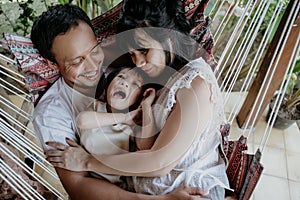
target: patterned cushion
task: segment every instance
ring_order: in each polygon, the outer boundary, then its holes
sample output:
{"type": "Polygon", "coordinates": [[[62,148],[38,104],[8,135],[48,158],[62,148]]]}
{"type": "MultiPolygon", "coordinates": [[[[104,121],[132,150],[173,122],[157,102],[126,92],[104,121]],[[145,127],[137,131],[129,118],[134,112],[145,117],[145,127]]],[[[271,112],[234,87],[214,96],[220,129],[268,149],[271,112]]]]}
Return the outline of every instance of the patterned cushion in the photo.
{"type": "Polygon", "coordinates": [[[29,86],[30,92],[33,96],[32,102],[35,102],[38,96],[39,92],[43,91],[59,77],[59,71],[56,65],[41,57],[37,50],[33,46],[32,41],[28,38],[19,36],[7,33],[4,33],[4,38],[5,40],[1,42],[6,46],[7,46],[18,62],[20,67],[19,71],[25,75],[25,81],[29,86]]]}

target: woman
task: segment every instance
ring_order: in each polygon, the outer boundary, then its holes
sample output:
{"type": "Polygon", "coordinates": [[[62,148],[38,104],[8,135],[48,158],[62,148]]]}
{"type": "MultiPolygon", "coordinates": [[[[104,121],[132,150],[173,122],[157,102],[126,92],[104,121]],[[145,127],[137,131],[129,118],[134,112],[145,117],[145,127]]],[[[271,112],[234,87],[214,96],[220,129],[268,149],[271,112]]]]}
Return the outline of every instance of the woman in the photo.
{"type": "MultiPolygon", "coordinates": [[[[109,155],[93,156],[88,154],[76,144],[70,141],[67,142],[71,147],[64,151],[49,151],[47,154],[48,160],[56,166],[72,170],[99,171],[110,174],[133,176],[133,186],[135,191],[150,194],[164,194],[183,184],[191,186],[196,186],[209,191],[208,197],[212,199],[224,199],[224,188],[229,188],[225,170],[225,163],[221,156],[221,140],[220,127],[225,121],[220,92],[215,77],[209,66],[200,58],[187,63],[187,59],[193,56],[193,42],[182,35],[187,35],[189,24],[185,19],[181,1],[153,0],[127,0],[123,8],[119,26],[119,30],[137,28],[132,32],[122,37],[131,55],[133,62],[156,81],[166,82],[165,87],[159,92],[159,96],[152,108],[157,127],[160,132],[152,148],[148,150],[119,155],[109,155]],[[71,158],[76,156],[80,161],[71,158]],[[140,27],[150,27],[144,29],[140,27]],[[159,29],[152,27],[160,27],[159,29]]],[[[49,143],[53,147],[64,150],[66,146],[56,143],[49,143]]]]}

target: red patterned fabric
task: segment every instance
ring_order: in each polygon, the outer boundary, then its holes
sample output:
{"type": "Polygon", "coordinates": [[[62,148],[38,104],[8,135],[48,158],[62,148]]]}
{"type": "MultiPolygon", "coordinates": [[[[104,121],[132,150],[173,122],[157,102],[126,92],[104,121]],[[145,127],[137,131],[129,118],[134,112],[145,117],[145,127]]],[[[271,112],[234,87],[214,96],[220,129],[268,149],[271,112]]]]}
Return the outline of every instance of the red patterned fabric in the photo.
{"type": "Polygon", "coordinates": [[[235,185],[239,175],[240,166],[242,157],[243,156],[243,152],[247,150],[247,138],[243,136],[240,136],[239,140],[235,141],[229,141],[228,144],[228,151],[226,152],[226,156],[228,160],[228,164],[227,171],[226,171],[229,181],[230,185],[235,189],[236,189],[235,185]]]}
{"type": "Polygon", "coordinates": [[[186,16],[189,20],[190,19],[192,18],[195,22],[198,19],[202,18],[203,16],[204,11],[209,1],[210,0],[184,0],[184,4],[186,16]]]}
{"type": "Polygon", "coordinates": [[[230,124],[228,123],[221,125],[220,131],[222,136],[223,148],[223,150],[225,154],[226,155],[228,151],[229,147],[229,142],[228,140],[230,132],[230,124]]]}
{"type": "Polygon", "coordinates": [[[192,30],[190,34],[192,38],[194,38],[199,44],[199,49],[197,52],[196,57],[201,57],[214,69],[217,65],[217,63],[213,55],[214,42],[213,37],[213,36],[210,30],[211,18],[208,16],[204,16],[204,11],[209,1],[210,0],[185,0],[185,4],[184,2],[185,8],[186,16],[189,20],[190,18],[194,24],[194,28],[192,30]]]}
{"type": "Polygon", "coordinates": [[[261,154],[260,150],[258,149],[255,155],[249,154],[246,153],[247,147],[247,138],[243,136],[240,136],[239,140],[235,141],[228,141],[228,148],[224,150],[226,154],[228,161],[228,166],[226,172],[229,180],[230,186],[234,191],[235,196],[240,200],[248,200],[250,197],[259,179],[263,169],[263,167],[260,162],[261,154]]]}
{"type": "Polygon", "coordinates": [[[32,41],[28,38],[19,36],[7,33],[4,33],[4,40],[0,42],[9,48],[9,49],[15,57],[19,64],[19,71],[25,75],[25,83],[28,84],[30,91],[29,91],[32,96],[31,102],[35,102],[38,97],[40,92],[42,92],[59,77],[59,71],[56,65],[41,57],[37,50],[33,46],[32,41]]]}
{"type": "Polygon", "coordinates": [[[110,38],[110,36],[115,35],[116,26],[118,22],[119,18],[119,13],[122,6],[122,2],[110,10],[103,14],[91,20],[93,25],[95,28],[95,32],[99,42],[105,43],[103,42],[108,42],[110,38]]]}
{"type": "Polygon", "coordinates": [[[260,150],[258,149],[255,154],[255,155],[248,154],[244,154],[243,157],[241,167],[241,171],[244,176],[243,176],[239,179],[241,184],[238,191],[238,199],[241,200],[246,200],[250,199],[251,195],[253,192],[261,175],[263,170],[263,166],[260,162],[261,154],[260,150]]]}

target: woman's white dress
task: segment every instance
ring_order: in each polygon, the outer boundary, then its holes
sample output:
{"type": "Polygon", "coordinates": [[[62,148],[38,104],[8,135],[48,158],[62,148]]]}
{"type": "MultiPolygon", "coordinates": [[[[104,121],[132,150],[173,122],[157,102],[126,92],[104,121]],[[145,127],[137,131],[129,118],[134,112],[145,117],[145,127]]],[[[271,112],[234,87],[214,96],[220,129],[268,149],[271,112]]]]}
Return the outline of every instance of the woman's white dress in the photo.
{"type": "Polygon", "coordinates": [[[183,185],[193,186],[202,188],[204,190],[209,190],[217,186],[224,188],[230,188],[226,174],[226,168],[225,161],[221,158],[222,148],[222,139],[220,131],[220,126],[226,122],[224,113],[222,97],[215,76],[210,67],[201,57],[189,63],[178,72],[172,76],[167,83],[165,88],[162,89],[156,102],[153,106],[154,117],[158,128],[162,128],[173,106],[176,102],[175,93],[182,88],[190,88],[193,80],[199,76],[207,83],[211,91],[211,101],[213,102],[214,110],[211,116],[211,119],[203,132],[198,134],[198,138],[196,138],[188,151],[181,159],[174,169],[164,177],[133,177],[129,178],[129,187],[132,187],[138,193],[150,194],[154,195],[159,194],[166,194],[183,185]]]}

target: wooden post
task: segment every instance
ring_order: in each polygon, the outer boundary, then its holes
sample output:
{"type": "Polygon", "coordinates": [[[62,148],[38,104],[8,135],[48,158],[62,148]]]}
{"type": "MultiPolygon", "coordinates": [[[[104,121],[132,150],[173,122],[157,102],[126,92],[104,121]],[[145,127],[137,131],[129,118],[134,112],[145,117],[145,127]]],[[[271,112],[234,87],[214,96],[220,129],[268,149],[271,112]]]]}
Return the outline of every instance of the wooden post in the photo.
{"type": "Polygon", "coordinates": [[[291,0],[285,12],[277,30],[273,39],[271,43],[263,60],[258,73],[252,84],[247,96],[241,109],[237,117],[237,122],[240,128],[249,128],[245,126],[250,116],[249,126],[254,123],[254,127],[260,119],[265,109],[273,97],[275,92],[279,87],[284,77],[285,72],[287,68],[292,55],[293,49],[298,38],[300,31],[300,17],[299,10],[296,9],[294,15],[297,14],[297,18],[292,23],[294,24],[291,31],[289,35],[284,31],[284,27],[288,24],[288,18],[291,13],[292,7],[295,2],[298,6],[300,3],[298,0],[291,0]],[[258,95],[263,83],[264,79],[272,79],[269,87],[263,86],[262,91],[267,90],[266,95],[260,108],[259,107],[259,103],[255,105],[256,98],[260,98],[258,102],[261,102],[262,97],[258,95]],[[278,65],[276,69],[275,62],[270,66],[275,50],[278,45],[281,45],[281,48],[284,48],[282,55],[279,58],[277,54],[276,60],[279,59],[278,65]],[[279,44],[279,39],[283,36],[288,37],[287,41],[285,45],[279,44]],[[272,72],[275,68],[274,77],[266,76],[269,66],[272,72]],[[257,112],[259,112],[255,121],[254,118],[257,112]],[[250,117],[252,108],[253,110],[252,114],[250,117]]]}

